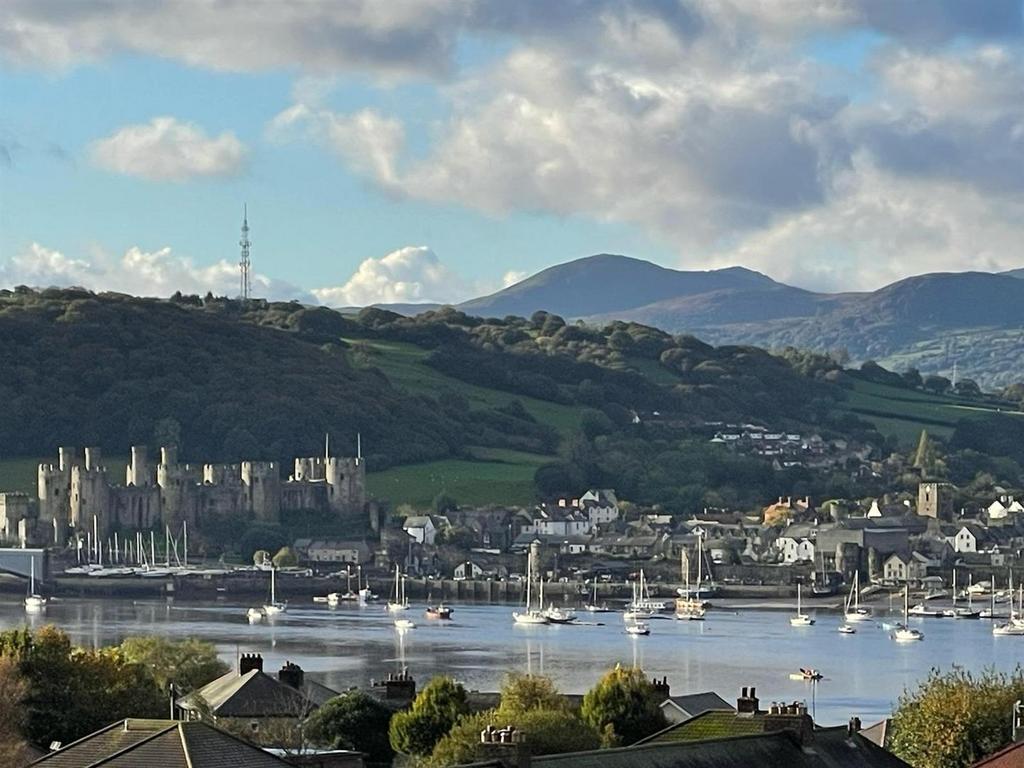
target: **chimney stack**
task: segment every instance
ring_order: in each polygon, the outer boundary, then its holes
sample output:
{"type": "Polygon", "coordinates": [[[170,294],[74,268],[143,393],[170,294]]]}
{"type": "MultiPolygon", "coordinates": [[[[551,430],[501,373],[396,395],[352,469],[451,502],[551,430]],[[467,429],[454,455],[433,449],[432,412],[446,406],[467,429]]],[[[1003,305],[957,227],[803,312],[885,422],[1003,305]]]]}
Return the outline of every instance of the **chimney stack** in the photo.
{"type": "Polygon", "coordinates": [[[504,768],[530,768],[531,760],[525,741],[525,734],[513,726],[509,726],[499,729],[490,724],[480,734],[480,742],[484,756],[484,760],[499,762],[504,768]]]}
{"type": "Polygon", "coordinates": [[[304,672],[301,667],[287,660],[278,673],[278,681],[296,690],[301,690],[304,682],[304,672]]]}
{"type": "Polygon", "coordinates": [[[764,722],[764,732],[774,732],[782,730],[787,730],[793,733],[804,746],[814,741],[814,722],[807,713],[807,706],[801,702],[794,702],[788,705],[784,704],[773,708],[766,716],[764,722]]]}
{"type": "Polygon", "coordinates": [[[743,687],[741,695],[737,700],[737,715],[742,716],[750,717],[758,713],[758,708],[759,702],[756,696],[756,687],[743,687]]]}
{"type": "Polygon", "coordinates": [[[859,717],[851,717],[848,723],[848,737],[851,737],[855,734],[860,732],[861,728],[861,721],[859,717]]]}
{"type": "Polygon", "coordinates": [[[651,681],[654,689],[661,701],[667,700],[670,696],[670,686],[667,680],[667,676],[659,680],[655,678],[651,681]]]}
{"type": "Polygon", "coordinates": [[[263,659],[261,654],[255,653],[250,654],[242,654],[239,659],[239,675],[243,675],[253,670],[263,671],[263,659]]]}

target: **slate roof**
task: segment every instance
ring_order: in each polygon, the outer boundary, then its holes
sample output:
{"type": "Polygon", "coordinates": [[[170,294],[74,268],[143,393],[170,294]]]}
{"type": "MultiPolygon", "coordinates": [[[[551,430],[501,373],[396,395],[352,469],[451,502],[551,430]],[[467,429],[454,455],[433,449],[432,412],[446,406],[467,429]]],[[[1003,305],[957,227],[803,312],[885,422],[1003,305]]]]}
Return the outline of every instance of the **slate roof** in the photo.
{"type": "Polygon", "coordinates": [[[305,680],[301,690],[293,688],[261,670],[253,669],[241,675],[234,671],[229,672],[179,700],[178,705],[189,710],[194,707],[196,699],[202,697],[214,715],[218,717],[297,717],[337,696],[337,692],[313,681],[305,680]]]}
{"type": "Polygon", "coordinates": [[[686,743],[650,743],[623,748],[538,757],[532,760],[534,768],[722,768],[726,766],[756,766],[760,768],[910,768],[907,764],[858,734],[848,736],[846,726],[816,730],[813,741],[802,744],[796,734],[787,731],[686,743]]]}
{"type": "Polygon", "coordinates": [[[280,768],[289,764],[258,748],[206,723],[157,720],[128,719],[113,724],[79,740],[30,764],[47,768],[139,768],[236,768],[280,768]]]}
{"type": "Polygon", "coordinates": [[[999,751],[973,764],[973,768],[1021,768],[1024,764],[1024,742],[1019,742],[1010,745],[999,751]]]}
{"type": "Polygon", "coordinates": [[[643,740],[643,743],[674,743],[762,734],[764,730],[764,714],[760,713],[754,716],[740,717],[732,710],[717,709],[703,712],[679,723],[670,726],[643,740]]]}
{"type": "Polygon", "coordinates": [[[698,693],[675,696],[670,696],[667,700],[691,717],[699,715],[712,710],[723,710],[734,712],[734,707],[715,692],[709,691],[698,693]]]}

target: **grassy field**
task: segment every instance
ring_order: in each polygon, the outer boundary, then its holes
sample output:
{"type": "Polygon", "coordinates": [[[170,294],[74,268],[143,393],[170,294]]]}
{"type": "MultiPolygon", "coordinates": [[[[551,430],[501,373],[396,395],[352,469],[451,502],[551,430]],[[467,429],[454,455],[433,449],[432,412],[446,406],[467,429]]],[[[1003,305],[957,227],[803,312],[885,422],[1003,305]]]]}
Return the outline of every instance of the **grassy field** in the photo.
{"type": "MultiPolygon", "coordinates": [[[[31,494],[34,498],[37,491],[37,479],[38,465],[43,462],[54,463],[58,460],[54,456],[42,458],[18,458],[0,459],[0,492],[18,491],[31,494]]],[[[120,457],[104,457],[103,462],[112,481],[118,484],[123,484],[125,479],[125,469],[127,465],[127,459],[120,457]]]]}
{"type": "Polygon", "coordinates": [[[472,404],[484,407],[502,406],[513,400],[519,400],[530,414],[538,421],[553,426],[564,436],[576,430],[579,424],[580,410],[573,407],[495,390],[464,382],[441,373],[423,363],[429,351],[408,343],[394,342],[369,342],[361,341],[358,343],[371,347],[377,354],[368,355],[366,364],[381,369],[394,385],[415,394],[435,395],[445,389],[456,392],[467,398],[472,404]]]}
{"type": "Polygon", "coordinates": [[[993,408],[960,398],[898,388],[861,380],[855,380],[848,399],[840,407],[873,422],[882,433],[895,435],[903,445],[912,446],[918,439],[922,429],[927,429],[930,434],[943,437],[951,435],[958,421],[965,418],[976,417],[995,412],[993,408]]]}
{"type": "Polygon", "coordinates": [[[367,475],[368,491],[372,497],[389,500],[394,505],[407,503],[417,507],[428,507],[439,493],[444,492],[463,504],[504,503],[526,505],[536,500],[532,476],[538,467],[552,458],[506,450],[477,448],[472,451],[479,460],[446,460],[399,467],[367,475]]]}

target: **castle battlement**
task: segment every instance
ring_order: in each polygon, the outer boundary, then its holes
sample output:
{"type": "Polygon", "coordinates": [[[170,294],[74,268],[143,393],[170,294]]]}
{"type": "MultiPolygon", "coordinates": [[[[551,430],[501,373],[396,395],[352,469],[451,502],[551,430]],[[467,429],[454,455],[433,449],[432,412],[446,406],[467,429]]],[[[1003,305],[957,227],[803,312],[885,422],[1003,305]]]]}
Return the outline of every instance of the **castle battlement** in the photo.
{"type": "Polygon", "coordinates": [[[40,463],[38,470],[39,518],[57,531],[97,529],[105,536],[113,529],[148,529],[187,521],[201,530],[204,521],[230,514],[241,514],[260,522],[278,522],[282,511],[316,509],[341,514],[362,512],[366,504],[365,469],[360,459],[341,457],[296,457],[295,474],[283,483],[280,462],[247,460],[234,464],[179,464],[176,448],[169,446],[160,449],[160,461],[155,467],[149,463],[146,446],[133,446],[122,486],[112,481],[98,448],[86,447],[83,460],[77,459],[74,448],[60,447],[58,464],[40,463]]]}

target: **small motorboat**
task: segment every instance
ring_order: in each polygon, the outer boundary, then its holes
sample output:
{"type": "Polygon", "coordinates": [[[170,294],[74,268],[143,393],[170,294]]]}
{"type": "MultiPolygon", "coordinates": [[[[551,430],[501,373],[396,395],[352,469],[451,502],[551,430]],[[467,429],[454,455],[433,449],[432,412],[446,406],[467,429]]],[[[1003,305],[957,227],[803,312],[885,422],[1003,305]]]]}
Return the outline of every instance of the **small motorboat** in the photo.
{"type": "Polygon", "coordinates": [[[561,624],[566,624],[575,621],[577,617],[571,610],[550,605],[543,613],[550,623],[561,624]]]}
{"type": "Polygon", "coordinates": [[[817,681],[823,679],[823,675],[820,671],[813,668],[800,668],[798,672],[789,674],[790,679],[797,679],[811,681],[817,681]]]}
{"type": "Polygon", "coordinates": [[[248,620],[250,624],[260,623],[264,617],[263,611],[259,608],[249,608],[246,614],[248,620]]]}
{"type": "Polygon", "coordinates": [[[856,634],[856,628],[847,624],[839,625],[838,632],[840,633],[849,635],[856,634]]]}
{"type": "Polygon", "coordinates": [[[432,605],[427,607],[425,611],[425,616],[430,619],[450,620],[452,615],[453,609],[441,603],[435,606],[432,605]]]}
{"type": "Polygon", "coordinates": [[[399,630],[406,630],[415,629],[416,627],[415,623],[411,620],[406,618],[398,618],[400,619],[395,619],[394,624],[395,628],[399,630]]]}
{"type": "Polygon", "coordinates": [[[916,629],[900,625],[894,629],[891,635],[892,639],[898,642],[920,641],[924,639],[924,634],[916,629]]]}
{"type": "Polygon", "coordinates": [[[626,625],[625,628],[626,633],[635,636],[645,636],[650,634],[650,629],[648,623],[641,621],[635,621],[626,625]]]}

